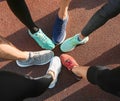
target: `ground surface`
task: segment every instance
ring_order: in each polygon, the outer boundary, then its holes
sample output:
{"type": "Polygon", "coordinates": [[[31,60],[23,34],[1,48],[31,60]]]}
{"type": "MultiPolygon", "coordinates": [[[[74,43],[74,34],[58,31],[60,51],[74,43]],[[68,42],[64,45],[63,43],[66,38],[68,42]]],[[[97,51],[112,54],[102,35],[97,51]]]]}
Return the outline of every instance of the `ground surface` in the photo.
{"type": "MultiPolygon", "coordinates": [[[[110,68],[114,68],[119,65],[120,61],[120,15],[118,15],[118,16],[108,22],[102,27],[97,30],[91,35],[90,36],[90,40],[86,45],[78,46],[74,51],[67,53],[72,56],[82,65],[106,65],[112,67],[110,68]]],[[[44,94],[38,97],[34,98],[25,99],[24,101],[120,101],[120,99],[99,89],[99,88],[88,83],[87,81],[83,80],[79,81],[79,82],[75,80],[75,78],[63,67],[57,84],[55,88],[51,90],[47,90],[44,94]]],[[[4,37],[10,41],[17,47],[22,50],[31,50],[33,51],[42,50],[30,37],[27,32],[27,28],[15,17],[8,7],[6,1],[4,1],[0,0],[0,34],[4,37]]],[[[74,35],[74,34],[79,33],[93,14],[95,12],[108,0],[72,0],[69,10],[69,20],[67,28],[67,38],[74,35]]],[[[38,26],[50,37],[51,37],[52,30],[54,22],[55,19],[58,11],[59,5],[59,1],[61,0],[26,0],[27,3],[31,13],[33,19],[38,26]]],[[[49,65],[49,64],[42,66],[31,66],[33,67],[23,69],[18,67],[15,62],[7,61],[1,61],[0,64],[0,68],[6,70],[13,71],[22,74],[28,74],[34,77],[44,75],[49,65]]],[[[60,56],[61,52],[58,45],[56,48],[54,49],[55,55],[60,56]]]]}

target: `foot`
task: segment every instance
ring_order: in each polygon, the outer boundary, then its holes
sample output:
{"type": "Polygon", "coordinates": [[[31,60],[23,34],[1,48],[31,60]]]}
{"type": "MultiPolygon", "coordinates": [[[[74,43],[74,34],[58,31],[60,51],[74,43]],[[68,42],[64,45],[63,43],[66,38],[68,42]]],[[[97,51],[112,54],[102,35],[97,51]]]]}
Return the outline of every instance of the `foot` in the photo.
{"type": "Polygon", "coordinates": [[[42,31],[40,28],[39,31],[33,34],[29,31],[31,30],[28,30],[29,35],[37,42],[39,46],[40,46],[44,49],[51,50],[55,48],[55,46],[51,39],[46,36],[42,31]]]}
{"type": "Polygon", "coordinates": [[[67,18],[63,20],[61,19],[57,16],[54,26],[53,30],[52,39],[55,44],[60,44],[65,40],[66,34],[66,27],[68,20],[68,16],[67,18]]]}
{"type": "Polygon", "coordinates": [[[69,70],[71,71],[73,68],[74,67],[79,66],[75,59],[69,55],[65,54],[62,54],[60,57],[61,61],[63,65],[64,66],[69,70]]]}
{"type": "Polygon", "coordinates": [[[63,54],[60,56],[61,61],[64,67],[66,67],[68,70],[71,71],[72,74],[73,74],[74,77],[76,78],[77,80],[81,80],[82,77],[81,77],[81,75],[79,75],[74,72],[74,70],[75,68],[78,68],[79,67],[79,65],[74,58],[70,56],[71,55],[63,54]],[[73,68],[74,68],[74,69],[73,68]]]}
{"type": "Polygon", "coordinates": [[[48,50],[42,50],[44,51],[30,52],[29,53],[29,58],[26,60],[16,60],[17,65],[20,67],[26,67],[36,65],[43,65],[48,63],[48,61],[49,63],[51,59],[54,55],[54,53],[52,51],[48,50]]]}
{"type": "Polygon", "coordinates": [[[52,72],[53,76],[52,74],[53,78],[53,80],[49,86],[49,88],[53,88],[55,85],[57,81],[58,75],[60,73],[61,69],[61,62],[59,57],[56,56],[52,58],[48,69],[47,72],[48,73],[52,72]]]}
{"type": "Polygon", "coordinates": [[[84,44],[89,40],[89,37],[85,37],[84,39],[80,39],[79,36],[79,34],[76,34],[76,35],[70,38],[69,38],[63,42],[61,46],[60,47],[61,51],[66,52],[72,51],[77,45],[84,44]]]}

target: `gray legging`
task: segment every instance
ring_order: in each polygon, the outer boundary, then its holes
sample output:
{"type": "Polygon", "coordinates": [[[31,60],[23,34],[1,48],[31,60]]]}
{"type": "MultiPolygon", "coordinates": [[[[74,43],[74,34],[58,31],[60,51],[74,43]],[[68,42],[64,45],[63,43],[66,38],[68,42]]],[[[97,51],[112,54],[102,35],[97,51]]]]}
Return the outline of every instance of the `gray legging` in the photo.
{"type": "Polygon", "coordinates": [[[41,95],[42,93],[46,91],[49,85],[52,81],[53,80],[51,75],[49,75],[47,74],[41,77],[40,77],[37,79],[31,78],[33,77],[23,76],[12,72],[6,71],[0,71],[0,100],[3,101],[23,101],[25,98],[34,97],[41,95]]]}
{"type": "Polygon", "coordinates": [[[83,36],[87,36],[97,29],[103,25],[110,19],[116,16],[120,13],[120,0],[109,0],[107,4],[106,4],[99,10],[93,15],[86,25],[81,32],[83,36]]]}

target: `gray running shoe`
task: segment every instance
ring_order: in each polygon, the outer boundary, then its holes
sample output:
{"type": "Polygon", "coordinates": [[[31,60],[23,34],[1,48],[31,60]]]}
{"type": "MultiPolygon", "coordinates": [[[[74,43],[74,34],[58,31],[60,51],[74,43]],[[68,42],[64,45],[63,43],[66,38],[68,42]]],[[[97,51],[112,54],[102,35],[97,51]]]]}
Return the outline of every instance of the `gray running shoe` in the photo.
{"type": "Polygon", "coordinates": [[[26,67],[36,65],[43,65],[48,63],[48,61],[49,63],[51,59],[54,55],[54,53],[50,50],[42,50],[44,51],[30,52],[29,53],[29,58],[26,60],[16,60],[17,65],[20,67],[26,67]]]}

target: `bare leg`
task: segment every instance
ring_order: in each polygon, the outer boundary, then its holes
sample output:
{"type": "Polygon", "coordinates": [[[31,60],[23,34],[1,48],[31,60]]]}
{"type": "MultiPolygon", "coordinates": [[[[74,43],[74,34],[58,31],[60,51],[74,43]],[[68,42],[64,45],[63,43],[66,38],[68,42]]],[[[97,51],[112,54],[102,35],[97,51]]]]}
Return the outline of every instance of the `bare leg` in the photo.
{"type": "Polygon", "coordinates": [[[66,18],[68,15],[68,8],[71,0],[61,0],[60,3],[60,9],[58,13],[59,18],[62,19],[66,19],[66,18]]]}
{"type": "Polygon", "coordinates": [[[1,36],[0,37],[0,58],[14,60],[26,60],[29,56],[28,52],[24,52],[18,49],[11,43],[5,39],[1,36]]]}
{"type": "Polygon", "coordinates": [[[60,8],[58,12],[58,16],[56,18],[55,23],[53,28],[52,39],[55,44],[60,44],[65,40],[66,34],[66,28],[68,20],[68,10],[69,4],[71,0],[61,0],[60,3],[60,8]]]}

